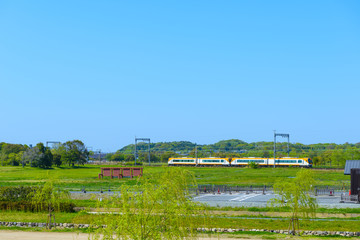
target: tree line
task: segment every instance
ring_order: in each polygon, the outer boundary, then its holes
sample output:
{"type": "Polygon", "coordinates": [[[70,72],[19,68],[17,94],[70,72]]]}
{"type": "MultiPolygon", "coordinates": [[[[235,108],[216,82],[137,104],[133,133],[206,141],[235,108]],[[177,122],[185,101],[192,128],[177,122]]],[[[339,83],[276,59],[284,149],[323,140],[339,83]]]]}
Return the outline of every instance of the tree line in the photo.
{"type": "Polygon", "coordinates": [[[21,165],[24,166],[28,165],[32,167],[46,168],[50,168],[54,165],[60,167],[58,166],[65,165],[74,166],[75,164],[82,165],[88,161],[89,153],[85,146],[83,142],[79,140],[70,141],[53,145],[51,149],[40,142],[33,147],[27,145],[17,144],[3,143],[5,142],[0,143],[0,161],[2,166],[10,165],[13,166],[17,166],[21,165]]]}
{"type": "MultiPolygon", "coordinates": [[[[33,167],[49,168],[54,165],[56,166],[67,165],[71,166],[85,164],[91,157],[92,153],[87,150],[83,142],[79,140],[74,140],[63,143],[52,145],[51,149],[46,147],[41,142],[32,148],[26,145],[4,143],[0,143],[0,160],[2,166],[9,165],[15,166],[24,165],[29,165],[33,167]]],[[[273,146],[273,142],[259,142],[249,143],[236,139],[230,139],[207,145],[196,145],[188,141],[151,143],[151,148],[150,161],[166,163],[170,157],[225,157],[229,158],[236,157],[255,157],[274,158],[273,146]]],[[[297,157],[312,158],[314,165],[337,167],[344,167],[346,160],[360,159],[360,143],[353,144],[349,143],[341,144],[327,143],[311,144],[307,145],[299,143],[290,143],[289,157],[297,157]]],[[[134,152],[134,144],[130,144],[120,149],[114,153],[108,153],[105,158],[109,161],[130,163],[135,161],[134,152]]],[[[141,143],[137,145],[138,153],[137,162],[148,162],[147,143],[141,143]]],[[[285,157],[288,155],[287,148],[287,143],[277,143],[276,153],[276,157],[285,157]]]]}

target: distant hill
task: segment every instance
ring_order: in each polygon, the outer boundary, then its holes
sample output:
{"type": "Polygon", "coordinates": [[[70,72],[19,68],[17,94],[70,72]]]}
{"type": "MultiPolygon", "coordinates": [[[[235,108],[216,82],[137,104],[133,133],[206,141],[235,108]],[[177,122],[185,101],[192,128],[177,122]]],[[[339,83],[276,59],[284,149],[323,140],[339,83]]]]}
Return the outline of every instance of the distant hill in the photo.
{"type": "MultiPolygon", "coordinates": [[[[198,151],[207,152],[224,152],[243,153],[249,151],[273,151],[273,142],[256,142],[248,143],[244,141],[237,139],[232,139],[228,140],[223,140],[213,144],[203,145],[197,145],[198,151]]],[[[299,143],[290,143],[290,151],[298,153],[309,152],[314,152],[338,149],[360,149],[360,143],[353,144],[347,143],[343,144],[327,143],[311,144],[307,145],[299,143]]],[[[195,147],[195,143],[187,141],[175,141],[173,142],[164,142],[152,143],[150,144],[151,152],[157,152],[161,153],[166,152],[175,152],[181,154],[186,154],[194,151],[195,147]]],[[[118,150],[118,152],[125,153],[134,153],[134,144],[130,144],[118,150]]],[[[287,145],[286,141],[281,143],[277,143],[277,152],[282,152],[280,151],[287,152],[287,145]]],[[[146,151],[148,147],[147,143],[140,142],[137,146],[138,151],[146,151]]]]}

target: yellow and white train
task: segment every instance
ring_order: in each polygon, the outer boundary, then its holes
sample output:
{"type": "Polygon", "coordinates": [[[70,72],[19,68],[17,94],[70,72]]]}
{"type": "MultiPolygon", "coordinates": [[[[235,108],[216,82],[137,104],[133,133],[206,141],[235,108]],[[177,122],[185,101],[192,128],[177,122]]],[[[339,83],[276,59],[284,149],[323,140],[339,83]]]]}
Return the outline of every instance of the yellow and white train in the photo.
{"type": "Polygon", "coordinates": [[[185,166],[230,166],[230,159],[228,158],[218,158],[214,157],[206,158],[188,158],[185,157],[181,158],[169,158],[168,165],[171,166],[176,166],[180,165],[185,166]]]}
{"type": "MultiPolygon", "coordinates": [[[[260,166],[266,166],[270,167],[274,166],[274,159],[272,158],[247,157],[241,158],[219,158],[215,157],[205,158],[189,158],[183,157],[181,158],[169,158],[168,165],[171,166],[225,166],[229,167],[231,166],[235,167],[246,166],[253,162],[257,163],[260,166]]],[[[275,159],[275,166],[282,167],[287,167],[291,166],[300,167],[308,167],[306,168],[312,167],[312,160],[309,158],[300,158],[288,157],[279,158],[275,159]]]]}

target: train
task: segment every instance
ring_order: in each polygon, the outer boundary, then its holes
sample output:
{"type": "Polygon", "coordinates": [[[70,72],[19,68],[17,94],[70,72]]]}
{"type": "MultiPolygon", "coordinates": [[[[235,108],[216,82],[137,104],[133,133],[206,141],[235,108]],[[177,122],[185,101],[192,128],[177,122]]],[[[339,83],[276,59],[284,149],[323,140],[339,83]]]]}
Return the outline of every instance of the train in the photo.
{"type": "MultiPolygon", "coordinates": [[[[231,167],[235,167],[248,166],[252,162],[264,167],[270,167],[274,166],[274,158],[247,157],[237,158],[220,158],[216,157],[202,158],[195,158],[181,157],[179,158],[169,158],[168,162],[168,166],[216,166],[231,167]]],[[[281,157],[283,158],[275,158],[275,166],[280,167],[290,167],[288,166],[311,168],[312,166],[312,159],[308,158],[281,157]]]]}

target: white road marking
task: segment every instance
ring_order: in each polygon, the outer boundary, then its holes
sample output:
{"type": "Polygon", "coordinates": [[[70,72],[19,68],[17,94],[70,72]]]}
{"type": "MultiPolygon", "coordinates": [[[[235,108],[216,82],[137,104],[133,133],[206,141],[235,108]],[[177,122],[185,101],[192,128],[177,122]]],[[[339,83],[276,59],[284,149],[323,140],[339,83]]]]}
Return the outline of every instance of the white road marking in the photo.
{"type": "Polygon", "coordinates": [[[192,199],[197,199],[209,196],[211,195],[203,195],[201,196],[195,197],[192,199]]]}
{"type": "Polygon", "coordinates": [[[251,198],[261,195],[259,194],[256,194],[252,195],[245,195],[232,199],[228,200],[231,201],[236,201],[240,202],[248,199],[251,198]]]}
{"type": "Polygon", "coordinates": [[[241,193],[234,194],[230,194],[220,193],[222,194],[214,193],[216,194],[210,193],[206,193],[208,194],[204,194],[200,196],[195,197],[192,199],[197,199],[205,197],[221,197],[232,196],[236,196],[240,194],[241,193]]]}

